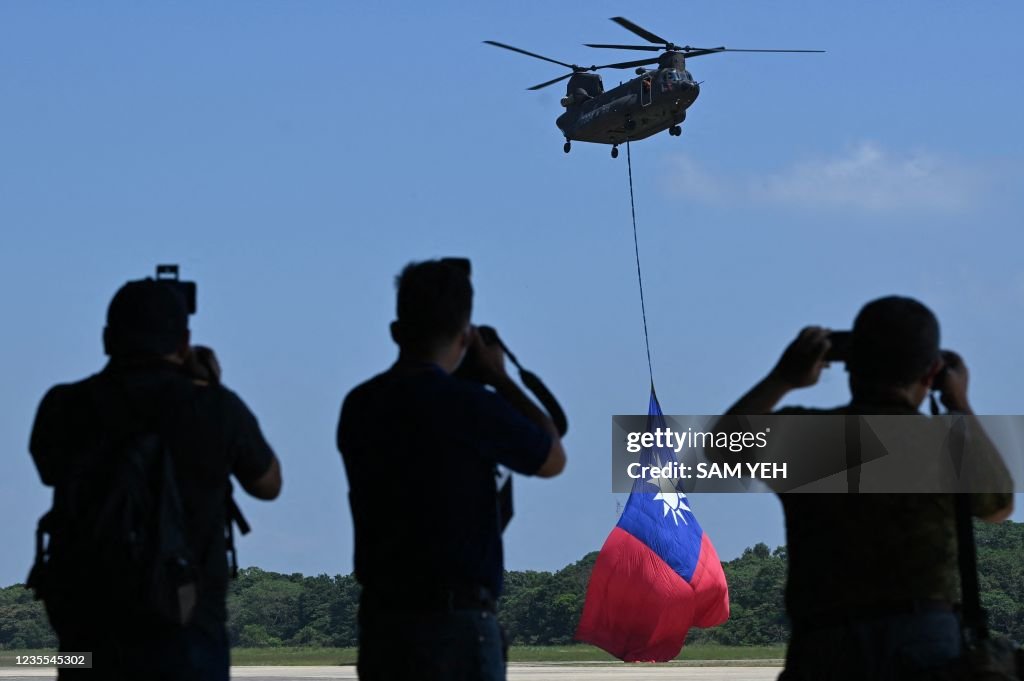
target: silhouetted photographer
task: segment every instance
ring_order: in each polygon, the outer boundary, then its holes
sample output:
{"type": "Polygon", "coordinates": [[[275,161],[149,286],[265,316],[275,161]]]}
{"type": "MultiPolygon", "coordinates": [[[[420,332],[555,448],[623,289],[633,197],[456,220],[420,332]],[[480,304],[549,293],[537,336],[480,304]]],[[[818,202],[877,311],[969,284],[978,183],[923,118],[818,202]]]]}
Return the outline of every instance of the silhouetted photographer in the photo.
{"type": "Polygon", "coordinates": [[[54,386],[40,403],[29,447],[43,483],[54,488],[53,507],[38,524],[36,561],[27,584],[43,599],[62,652],[93,652],[92,670],[60,669],[60,679],[223,681],[229,678],[229,647],[225,629],[227,581],[236,569],[233,528],[249,530],[232,497],[231,475],[252,497],[274,499],[281,489],[280,466],[251,412],[237,395],[222,385],[220,367],[212,349],[190,346],[188,316],[195,311],[195,285],[164,277],[171,269],[163,267],[156,278],[129,282],[117,292],[109,306],[103,340],[109,362],[100,372],[81,381],[54,386]]]}
{"type": "Polygon", "coordinates": [[[530,400],[505,371],[505,351],[496,334],[481,333],[471,324],[472,294],[468,261],[447,259],[409,264],[398,277],[397,320],[391,324],[391,335],[399,347],[399,359],[389,369],[352,390],[343,401],[337,436],[350,487],[349,498],[355,529],[355,574],[363,589],[359,612],[359,677],[365,681],[496,680],[505,678],[502,635],[494,613],[504,577],[501,532],[504,511],[494,471],[498,464],[525,475],[558,476],[566,462],[556,423],[530,400]],[[469,353],[468,365],[455,374],[469,353]]]}
{"type": "MultiPolygon", "coordinates": [[[[923,678],[916,675],[951,664],[961,653],[961,628],[957,613],[959,583],[955,494],[824,494],[780,494],[786,518],[788,567],[785,604],[793,626],[783,679],[809,681],[923,678]]],[[[929,393],[937,389],[943,404],[954,413],[973,414],[968,398],[968,372],[963,359],[953,351],[940,352],[938,322],[930,310],[913,299],[892,296],[872,301],[859,312],[851,334],[835,334],[821,327],[806,327],[787,348],[772,371],[729,409],[728,414],[769,414],[791,390],[814,385],[830,360],[847,363],[851,403],[831,410],[786,407],[775,414],[915,415],[929,393]]],[[[974,515],[996,523],[1008,517],[1012,510],[1012,493],[980,493],[969,496],[974,515]]],[[[997,488],[1013,488],[1004,467],[1005,484],[997,488]]]]}

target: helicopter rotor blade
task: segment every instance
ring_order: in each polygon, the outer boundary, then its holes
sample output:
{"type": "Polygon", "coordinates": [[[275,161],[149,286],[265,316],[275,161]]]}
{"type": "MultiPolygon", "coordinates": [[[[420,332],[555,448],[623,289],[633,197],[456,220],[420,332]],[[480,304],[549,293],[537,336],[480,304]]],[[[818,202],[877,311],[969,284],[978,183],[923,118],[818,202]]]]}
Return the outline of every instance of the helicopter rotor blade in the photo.
{"type": "Polygon", "coordinates": [[[542,60],[560,65],[575,70],[573,71],[580,70],[578,66],[560,61],[519,48],[492,40],[485,40],[484,43],[536,58],[542,60]]]}
{"type": "Polygon", "coordinates": [[[697,57],[720,52],[727,51],[727,48],[721,47],[712,48],[696,49],[685,53],[685,58],[690,58],[697,57]]]}
{"type": "Polygon", "coordinates": [[[615,45],[607,44],[583,44],[586,46],[596,48],[624,49],[633,50],[682,52],[684,56],[696,56],[726,49],[725,47],[707,48],[702,48],[690,46],[677,46],[670,43],[664,47],[615,45]]]}
{"type": "Polygon", "coordinates": [[[541,89],[566,79],[570,77],[576,73],[574,72],[556,78],[543,83],[538,84],[526,89],[533,91],[541,89]]]}
{"type": "Polygon", "coordinates": [[[593,48],[618,49],[650,51],[660,51],[664,48],[653,46],[634,46],[628,45],[606,44],[584,44],[585,46],[593,48]]]}
{"type": "Polygon", "coordinates": [[[719,48],[714,48],[714,51],[745,52],[794,53],[824,53],[826,50],[794,49],[750,49],[728,48],[723,47],[719,48]]]}
{"type": "Polygon", "coordinates": [[[604,65],[595,67],[599,69],[607,68],[626,69],[634,67],[645,66],[655,64],[659,62],[659,58],[655,58],[651,59],[639,60],[604,65]]]}
{"type": "Polygon", "coordinates": [[[720,52],[764,52],[787,53],[822,53],[826,51],[822,50],[793,50],[771,49],[737,49],[721,47],[698,50],[693,52],[686,53],[686,58],[692,58],[720,52]]]}
{"type": "Polygon", "coordinates": [[[614,17],[610,19],[616,23],[651,43],[667,45],[671,44],[671,42],[643,28],[623,17],[614,17]]]}

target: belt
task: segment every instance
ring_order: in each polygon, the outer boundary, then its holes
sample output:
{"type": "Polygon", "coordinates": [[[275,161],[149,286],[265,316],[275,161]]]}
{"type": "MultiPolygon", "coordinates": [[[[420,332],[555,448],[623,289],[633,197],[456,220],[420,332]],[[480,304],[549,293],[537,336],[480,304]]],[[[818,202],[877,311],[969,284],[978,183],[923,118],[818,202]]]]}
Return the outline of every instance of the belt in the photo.
{"type": "Polygon", "coordinates": [[[398,590],[364,587],[361,597],[361,606],[382,611],[405,612],[450,612],[460,610],[482,610],[495,613],[497,606],[496,600],[487,588],[480,586],[425,587],[413,590],[398,590]]]}

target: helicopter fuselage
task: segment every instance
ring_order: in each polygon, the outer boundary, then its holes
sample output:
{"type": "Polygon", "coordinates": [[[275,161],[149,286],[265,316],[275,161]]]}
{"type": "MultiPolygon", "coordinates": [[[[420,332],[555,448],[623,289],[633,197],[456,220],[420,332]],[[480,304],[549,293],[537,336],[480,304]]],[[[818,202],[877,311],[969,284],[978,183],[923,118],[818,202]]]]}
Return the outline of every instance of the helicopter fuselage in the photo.
{"type": "Polygon", "coordinates": [[[485,40],[487,44],[568,68],[571,72],[527,88],[533,92],[568,79],[566,94],[561,103],[567,110],[555,120],[565,139],[563,151],[569,154],[573,140],[612,145],[611,156],[617,158],[619,143],[644,139],[667,129],[671,136],[681,136],[687,110],[699,96],[700,88],[686,68],[686,59],[726,52],[823,52],[823,50],[791,49],[761,49],[681,46],[665,39],[623,17],[613,17],[612,21],[646,41],[644,45],[630,45],[585,43],[586,47],[660,53],[645,58],[600,65],[583,66],[562,61],[493,40],[485,40]],[[601,78],[596,72],[605,69],[627,69],[636,68],[637,77],[605,92],[601,78]],[[648,71],[647,67],[657,64],[657,68],[648,71]]]}
{"type": "Polygon", "coordinates": [[[689,73],[683,68],[665,68],[649,71],[606,92],[587,92],[571,80],[564,101],[567,110],[555,122],[567,140],[616,145],[629,140],[640,140],[680,124],[685,119],[687,108],[692,105],[699,95],[700,89],[689,73]]]}

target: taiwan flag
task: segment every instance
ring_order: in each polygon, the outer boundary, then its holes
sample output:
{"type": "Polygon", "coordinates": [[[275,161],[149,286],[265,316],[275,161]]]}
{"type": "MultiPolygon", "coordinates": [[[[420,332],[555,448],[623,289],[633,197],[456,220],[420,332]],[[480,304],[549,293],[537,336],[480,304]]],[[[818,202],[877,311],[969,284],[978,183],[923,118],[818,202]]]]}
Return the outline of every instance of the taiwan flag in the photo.
{"type": "MultiPolygon", "coordinates": [[[[709,627],[726,622],[729,614],[728,590],[722,566],[708,535],[701,528],[691,510],[686,495],[677,491],[665,491],[650,481],[637,480],[619,520],[601,549],[593,569],[576,638],[599,647],[625,661],[664,662],[678,656],[690,626],[709,627]]],[[[641,465],[663,465],[677,459],[671,449],[645,449],[640,454],[641,465]]],[[[649,431],[667,426],[652,385],[647,425],[649,431]]]]}

